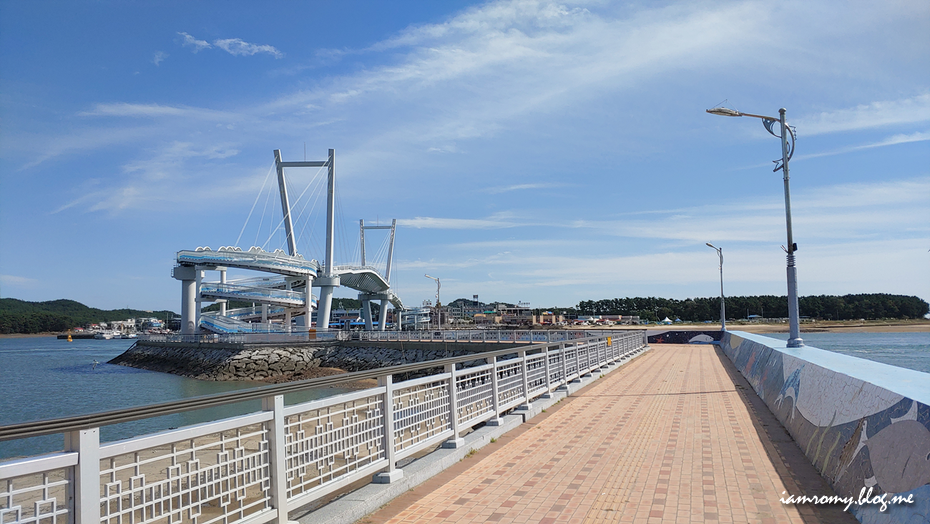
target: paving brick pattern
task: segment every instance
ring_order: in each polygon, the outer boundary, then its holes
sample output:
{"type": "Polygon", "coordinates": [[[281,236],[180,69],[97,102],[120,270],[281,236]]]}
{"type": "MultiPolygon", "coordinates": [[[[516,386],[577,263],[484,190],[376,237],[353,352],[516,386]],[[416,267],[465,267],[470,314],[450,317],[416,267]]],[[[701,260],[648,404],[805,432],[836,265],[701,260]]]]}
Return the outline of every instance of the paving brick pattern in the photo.
{"type": "Polygon", "coordinates": [[[369,522],[411,523],[415,522],[600,523],[679,523],[702,522],[737,523],[856,522],[836,508],[785,505],[779,502],[782,493],[833,495],[819,476],[792,471],[805,467],[789,449],[794,444],[767,427],[779,423],[752,404],[754,395],[717,349],[708,345],[655,345],[652,350],[561,403],[552,413],[501,447],[474,459],[473,465],[398,508],[387,508],[386,519],[375,518],[369,522]]]}

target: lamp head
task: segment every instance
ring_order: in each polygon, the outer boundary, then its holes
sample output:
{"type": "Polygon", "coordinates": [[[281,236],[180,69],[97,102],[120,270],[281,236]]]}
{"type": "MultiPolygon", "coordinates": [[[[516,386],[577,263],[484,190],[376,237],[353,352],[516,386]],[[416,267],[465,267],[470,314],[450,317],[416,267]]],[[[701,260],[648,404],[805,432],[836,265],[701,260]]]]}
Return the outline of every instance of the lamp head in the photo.
{"type": "Polygon", "coordinates": [[[707,246],[712,248],[714,249],[718,249],[710,243],[709,242],[705,244],[707,245],[707,246]]]}
{"type": "Polygon", "coordinates": [[[712,114],[722,116],[738,117],[743,115],[738,111],[723,107],[715,107],[717,108],[707,109],[706,112],[712,114]]]}

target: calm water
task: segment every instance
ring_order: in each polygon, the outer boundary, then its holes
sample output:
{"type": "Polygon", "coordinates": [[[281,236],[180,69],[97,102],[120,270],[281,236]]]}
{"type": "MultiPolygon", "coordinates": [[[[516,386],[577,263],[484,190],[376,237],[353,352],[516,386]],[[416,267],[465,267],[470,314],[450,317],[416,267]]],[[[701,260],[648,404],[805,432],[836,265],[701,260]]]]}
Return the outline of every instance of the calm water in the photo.
{"type": "MultiPolygon", "coordinates": [[[[106,364],[131,346],[133,340],[76,340],[69,342],[52,337],[0,339],[0,425],[76,415],[155,403],[260,386],[266,384],[249,382],[217,382],[201,381],[168,374],[106,364]],[[100,363],[94,368],[94,360],[100,363]]],[[[132,436],[256,411],[260,409],[259,401],[248,402],[108,426],[101,428],[101,441],[112,441],[132,436]]],[[[0,458],[31,455],[63,449],[63,438],[60,434],[0,443],[0,458]]],[[[337,387],[286,396],[288,405],[347,391],[337,387]]]]}
{"type": "MultiPolygon", "coordinates": [[[[806,345],[847,355],[920,371],[930,373],[930,332],[890,333],[804,333],[802,328],[801,337],[806,345]]],[[[764,335],[782,340],[788,340],[788,333],[764,335]]]]}

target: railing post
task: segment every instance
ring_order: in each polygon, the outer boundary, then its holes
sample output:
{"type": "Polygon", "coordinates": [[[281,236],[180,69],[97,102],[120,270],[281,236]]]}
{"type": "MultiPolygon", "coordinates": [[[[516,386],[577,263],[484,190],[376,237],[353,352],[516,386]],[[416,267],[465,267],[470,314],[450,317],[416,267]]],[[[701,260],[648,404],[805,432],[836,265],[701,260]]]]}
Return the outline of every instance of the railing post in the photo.
{"type": "Polygon", "coordinates": [[[574,344],[575,352],[576,368],[576,372],[578,376],[576,379],[580,382],[582,376],[582,372],[580,362],[580,347],[578,344],[574,344]]]}
{"type": "Polygon", "coordinates": [[[490,358],[492,366],[491,370],[492,388],[492,405],[494,413],[494,417],[487,421],[485,425],[492,426],[500,426],[503,422],[500,416],[499,387],[497,373],[497,365],[496,356],[490,358]]]}
{"type": "Polygon", "coordinates": [[[550,358],[550,354],[551,346],[547,346],[543,352],[544,356],[545,381],[546,387],[546,392],[540,398],[548,399],[552,398],[551,387],[551,377],[550,358]]]}
{"type": "Polygon", "coordinates": [[[385,387],[383,402],[384,430],[384,438],[383,445],[385,452],[385,456],[388,462],[387,471],[380,472],[373,476],[373,483],[387,484],[403,478],[403,470],[396,468],[396,463],[394,441],[394,417],[393,394],[393,376],[389,374],[379,377],[379,386],[385,387]]]}
{"type": "Polygon", "coordinates": [[[558,389],[568,391],[568,381],[569,383],[568,374],[566,348],[566,343],[564,342],[559,343],[560,358],[562,365],[562,377],[561,382],[558,389]]]}
{"type": "Polygon", "coordinates": [[[269,434],[268,438],[269,450],[269,475],[271,502],[272,506],[277,510],[277,517],[273,522],[277,524],[287,524],[288,520],[287,504],[286,455],[284,411],[284,395],[276,395],[262,398],[262,410],[272,412],[272,418],[269,422],[269,434]]]}
{"type": "Polygon", "coordinates": [[[101,498],[100,481],[99,428],[84,429],[65,433],[65,451],[78,452],[78,463],[71,471],[70,485],[71,489],[69,504],[74,516],[74,524],[100,524],[100,502],[101,498]]]}
{"type": "Polygon", "coordinates": [[[449,381],[449,395],[450,417],[450,424],[453,432],[453,436],[442,444],[442,448],[458,448],[464,446],[464,439],[459,436],[459,429],[457,397],[456,382],[456,375],[455,377],[456,368],[455,364],[445,364],[445,371],[450,374],[449,381]]]}
{"type": "Polygon", "coordinates": [[[532,405],[529,395],[528,364],[526,351],[523,350],[518,353],[522,361],[521,364],[522,379],[524,403],[518,409],[527,410],[531,409],[532,405]]]}

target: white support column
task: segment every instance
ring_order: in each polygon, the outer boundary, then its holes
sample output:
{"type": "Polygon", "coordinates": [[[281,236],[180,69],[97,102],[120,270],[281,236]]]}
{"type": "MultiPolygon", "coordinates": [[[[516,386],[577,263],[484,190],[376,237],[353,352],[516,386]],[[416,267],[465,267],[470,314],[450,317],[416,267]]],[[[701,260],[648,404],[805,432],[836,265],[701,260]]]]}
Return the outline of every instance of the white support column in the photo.
{"type": "Polygon", "coordinates": [[[196,331],[195,327],[196,317],[195,313],[196,309],[196,302],[195,298],[196,292],[196,283],[193,279],[190,280],[181,280],[181,287],[182,298],[181,303],[181,315],[182,319],[181,334],[194,334],[196,331]]]}
{"type": "Polygon", "coordinates": [[[449,381],[449,393],[450,425],[453,431],[453,436],[442,444],[442,448],[459,448],[464,446],[464,439],[459,436],[460,432],[458,417],[458,411],[456,383],[456,369],[455,364],[445,364],[445,372],[450,374],[449,381]]]}
{"type": "MultiPolygon", "coordinates": [[[[285,305],[284,312],[284,330],[287,334],[291,332],[291,320],[292,322],[291,309],[285,305]]],[[[288,292],[292,290],[292,284],[290,279],[286,279],[285,284],[285,288],[288,292]]]]}
{"type": "Polygon", "coordinates": [[[492,405],[494,413],[494,417],[486,422],[486,425],[491,426],[500,426],[503,422],[500,416],[499,387],[497,373],[497,364],[496,357],[491,357],[492,369],[491,368],[492,388],[492,405]]]}
{"type": "Polygon", "coordinates": [[[202,306],[202,301],[201,290],[204,272],[200,268],[195,266],[195,283],[196,281],[195,300],[196,305],[195,309],[194,330],[195,334],[201,332],[200,326],[200,322],[202,306]]]}
{"type": "Polygon", "coordinates": [[[267,303],[263,303],[261,307],[262,309],[262,324],[267,324],[268,322],[268,309],[269,307],[267,303]]]}
{"type": "Polygon", "coordinates": [[[385,299],[380,300],[379,323],[378,331],[386,331],[387,315],[387,306],[389,303],[389,301],[385,299]]]}
{"type": "Polygon", "coordinates": [[[366,298],[361,298],[361,312],[364,322],[366,331],[372,331],[373,329],[371,308],[370,307],[370,299],[366,298]]]}
{"type": "MultiPolygon", "coordinates": [[[[225,299],[220,302],[220,316],[225,317],[227,314],[227,302],[225,299]]],[[[227,270],[224,268],[219,268],[220,277],[220,281],[221,285],[226,283],[227,279],[227,270]]]]}
{"type": "Polygon", "coordinates": [[[268,437],[269,449],[269,471],[271,504],[277,511],[277,517],[272,521],[276,524],[288,524],[286,489],[287,485],[285,459],[286,455],[286,431],[284,417],[284,395],[262,398],[262,410],[273,412],[273,418],[268,423],[269,433],[268,437]]]}
{"type": "Polygon", "coordinates": [[[71,490],[69,504],[69,508],[73,510],[74,524],[100,524],[100,502],[101,498],[100,483],[99,428],[92,428],[65,433],[65,451],[78,452],[78,463],[71,471],[70,480],[71,490]]]}
{"type": "Polygon", "coordinates": [[[384,438],[383,445],[388,462],[387,471],[381,472],[373,476],[373,483],[388,484],[403,478],[403,470],[396,468],[396,458],[394,444],[394,420],[393,397],[393,384],[392,375],[389,374],[384,376],[379,377],[379,386],[385,387],[385,391],[383,400],[384,428],[384,438]]]}

